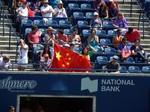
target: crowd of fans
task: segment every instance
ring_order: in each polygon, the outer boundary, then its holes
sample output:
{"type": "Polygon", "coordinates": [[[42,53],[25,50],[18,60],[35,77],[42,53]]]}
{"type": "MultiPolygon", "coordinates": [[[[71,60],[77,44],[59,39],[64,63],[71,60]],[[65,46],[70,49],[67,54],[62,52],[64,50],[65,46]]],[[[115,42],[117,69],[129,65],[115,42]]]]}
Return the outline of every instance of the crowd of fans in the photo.
{"type": "MultiPolygon", "coordinates": [[[[136,29],[128,28],[128,23],[123,13],[120,8],[118,3],[114,0],[95,0],[91,5],[94,10],[93,12],[93,16],[90,20],[89,25],[89,30],[92,32],[88,36],[85,43],[81,39],[85,38],[79,30],[77,26],[70,27],[72,33],[68,35],[64,33],[64,29],[58,29],[56,34],[54,33],[55,29],[51,26],[47,26],[46,32],[43,37],[43,32],[39,31],[38,26],[32,26],[32,31],[28,33],[26,37],[22,37],[27,41],[20,40],[20,46],[18,50],[18,54],[20,58],[18,58],[18,63],[24,64],[28,62],[28,56],[34,63],[36,59],[40,65],[41,70],[45,71],[51,65],[53,53],[48,51],[52,51],[53,44],[56,43],[60,45],[65,48],[69,49],[82,55],[93,61],[93,55],[97,53],[101,48],[104,53],[104,48],[110,47],[115,48],[117,56],[114,56],[113,60],[120,60],[120,62],[126,62],[127,58],[132,56],[135,60],[137,58],[144,63],[148,63],[148,56],[140,44],[140,32],[136,29]],[[114,36],[110,37],[111,43],[114,46],[104,45],[106,46],[101,45],[100,41],[101,37],[96,35],[97,30],[105,30],[102,22],[106,20],[111,22],[113,27],[112,31],[113,30],[117,32],[114,36]],[[121,33],[125,30],[125,34],[121,33]],[[43,38],[43,43],[40,42],[43,38]],[[78,49],[78,51],[75,50],[78,49]]],[[[61,18],[66,18],[67,21],[71,20],[72,15],[70,15],[67,7],[63,7],[65,1],[58,1],[56,7],[52,6],[48,0],[37,0],[33,1],[19,0],[13,0],[12,6],[16,13],[17,19],[17,23],[21,23],[22,19],[29,19],[26,17],[30,16],[34,17],[39,16],[43,17],[44,25],[50,20],[56,17],[60,19],[61,18]]],[[[119,64],[113,66],[114,62],[112,60],[111,65],[107,63],[105,68],[118,69],[119,64]]],[[[26,64],[22,66],[18,65],[18,70],[25,70],[26,64]]],[[[73,23],[74,21],[69,22],[73,23]]]]}

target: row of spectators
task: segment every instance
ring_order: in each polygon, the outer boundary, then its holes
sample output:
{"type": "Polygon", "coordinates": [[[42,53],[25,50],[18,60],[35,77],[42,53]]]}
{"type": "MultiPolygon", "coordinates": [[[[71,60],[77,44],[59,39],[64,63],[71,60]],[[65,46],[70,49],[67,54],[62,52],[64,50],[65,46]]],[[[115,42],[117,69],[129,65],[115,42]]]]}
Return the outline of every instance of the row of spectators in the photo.
{"type": "MultiPolygon", "coordinates": [[[[135,44],[140,42],[140,34],[138,30],[130,28],[128,30],[128,27],[126,19],[124,17],[123,13],[120,11],[119,6],[117,2],[113,0],[107,1],[99,0],[97,0],[93,2],[93,7],[98,11],[94,12],[94,17],[91,19],[90,24],[92,32],[89,36],[87,40],[87,44],[88,45],[83,48],[83,44],[81,40],[82,36],[78,34],[78,30],[77,28],[73,28],[73,34],[69,35],[64,34],[63,29],[59,30],[58,29],[58,34],[53,34],[54,30],[51,26],[47,28],[46,33],[44,36],[44,40],[45,44],[49,44],[49,45],[44,47],[44,50],[40,51],[40,57],[39,61],[43,63],[43,61],[43,60],[47,60],[45,61],[44,62],[47,63],[46,67],[44,63],[43,71],[44,69],[45,71],[47,67],[50,66],[53,54],[51,53],[53,52],[49,52],[49,46],[54,44],[54,42],[64,47],[73,51],[77,48],[82,49],[84,49],[77,53],[80,53],[88,58],[88,59],[101,48],[103,49],[107,46],[101,46],[99,42],[100,36],[99,38],[96,34],[96,30],[101,29],[102,29],[102,22],[101,18],[115,17],[115,19],[111,19],[113,24],[114,28],[118,29],[117,31],[117,35],[113,37],[112,42],[114,44],[114,48],[118,51],[116,52],[121,55],[121,60],[124,62],[132,54],[138,54],[138,56],[143,62],[147,62],[147,56],[142,47],[138,44],[135,44]],[[127,31],[123,37],[121,34],[122,29],[127,29],[127,31]],[[110,11],[112,11],[112,15],[114,16],[110,16],[110,11]],[[112,9],[116,9],[115,10],[110,10],[112,9]]],[[[23,54],[19,53],[21,57],[20,59],[24,59],[22,58],[24,57],[26,61],[21,61],[21,63],[28,63],[28,57],[27,53],[29,48],[29,57],[33,60],[37,52],[36,52],[39,46],[41,46],[40,43],[40,39],[42,34],[43,33],[39,31],[37,26],[32,26],[32,31],[28,34],[27,39],[27,44],[24,43],[23,46],[21,43],[21,50],[25,50],[23,54]],[[30,46],[28,47],[24,48],[26,47],[24,46],[30,46]]],[[[67,14],[62,2],[62,1],[58,2],[57,8],[53,9],[53,7],[49,5],[48,1],[46,0],[38,1],[38,2],[34,4],[38,4],[35,10],[32,11],[40,12],[42,15],[45,22],[48,20],[46,19],[52,19],[53,15],[54,17],[58,16],[61,17],[65,16],[66,17],[70,17],[71,15],[67,16],[67,14]]],[[[19,16],[24,17],[26,18],[29,14],[26,3],[25,1],[22,1],[22,6],[17,9],[19,16]],[[22,14],[26,13],[26,16],[22,15],[22,14]]]]}

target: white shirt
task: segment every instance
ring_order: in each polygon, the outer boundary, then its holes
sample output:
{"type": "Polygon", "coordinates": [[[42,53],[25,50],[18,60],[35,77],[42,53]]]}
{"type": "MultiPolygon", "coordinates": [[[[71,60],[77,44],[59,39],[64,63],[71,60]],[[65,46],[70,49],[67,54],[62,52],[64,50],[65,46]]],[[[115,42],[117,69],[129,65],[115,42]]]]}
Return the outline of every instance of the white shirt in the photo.
{"type": "Polygon", "coordinates": [[[22,50],[20,45],[18,48],[18,54],[19,52],[18,59],[24,59],[28,60],[28,48],[27,50],[23,49],[22,50]]]}
{"type": "Polygon", "coordinates": [[[28,16],[28,8],[26,7],[27,8],[19,7],[18,11],[20,11],[23,16],[28,16]]]}
{"type": "Polygon", "coordinates": [[[10,65],[10,59],[9,62],[5,63],[4,64],[3,57],[0,58],[0,59],[0,69],[8,70],[10,65]]]}
{"type": "Polygon", "coordinates": [[[55,8],[54,11],[54,15],[57,13],[59,14],[55,17],[63,17],[67,18],[67,16],[65,8],[59,9],[60,8],[55,8]],[[58,13],[58,12],[59,12],[60,13],[58,13]]]}
{"type": "MultiPolygon", "coordinates": [[[[41,7],[41,11],[45,11],[52,10],[53,12],[53,8],[49,5],[45,6],[47,7],[43,6],[41,7]]],[[[52,17],[52,12],[48,13],[47,13],[44,15],[42,14],[43,17],[52,17]]]]}

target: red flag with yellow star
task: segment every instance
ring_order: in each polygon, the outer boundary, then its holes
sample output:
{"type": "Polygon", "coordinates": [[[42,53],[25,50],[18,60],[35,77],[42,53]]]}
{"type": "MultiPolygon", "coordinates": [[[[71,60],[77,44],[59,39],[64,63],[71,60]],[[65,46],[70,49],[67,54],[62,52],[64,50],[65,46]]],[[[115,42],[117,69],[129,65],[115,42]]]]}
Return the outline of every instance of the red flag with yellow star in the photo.
{"type": "Polygon", "coordinates": [[[51,68],[50,72],[51,71],[58,71],[71,72],[75,71],[76,72],[83,72],[90,71],[91,69],[91,67],[90,60],[89,60],[85,57],[78,54],[72,51],[62,47],[55,43],[54,46],[54,55],[51,68]]]}

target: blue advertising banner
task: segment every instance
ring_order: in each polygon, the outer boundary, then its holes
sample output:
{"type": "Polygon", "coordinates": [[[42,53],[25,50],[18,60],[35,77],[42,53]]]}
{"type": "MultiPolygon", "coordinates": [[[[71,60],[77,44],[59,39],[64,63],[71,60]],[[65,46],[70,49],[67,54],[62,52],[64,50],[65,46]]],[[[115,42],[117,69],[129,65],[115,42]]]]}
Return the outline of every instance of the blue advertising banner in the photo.
{"type": "Polygon", "coordinates": [[[16,106],[16,112],[20,112],[23,107],[24,102],[27,101],[32,104],[31,109],[34,112],[35,108],[39,102],[44,106],[45,112],[51,111],[49,107],[52,107],[53,112],[62,112],[64,108],[65,108],[68,107],[69,112],[79,112],[78,109],[80,109],[84,112],[142,112],[150,112],[150,76],[125,76],[111,74],[109,75],[93,75],[95,74],[87,75],[82,75],[74,74],[76,75],[62,74],[56,74],[58,75],[50,74],[0,74],[0,112],[7,112],[10,105],[16,106]],[[58,106],[57,105],[57,110],[53,109],[60,101],[64,103],[58,106]],[[56,99],[54,98],[66,98],[64,101],[56,99]],[[69,106],[61,106],[65,104],[69,106]],[[61,111],[58,108],[63,108],[61,111]],[[55,102],[55,106],[53,105],[55,102]],[[70,101],[72,104],[71,106],[70,101]]]}

